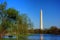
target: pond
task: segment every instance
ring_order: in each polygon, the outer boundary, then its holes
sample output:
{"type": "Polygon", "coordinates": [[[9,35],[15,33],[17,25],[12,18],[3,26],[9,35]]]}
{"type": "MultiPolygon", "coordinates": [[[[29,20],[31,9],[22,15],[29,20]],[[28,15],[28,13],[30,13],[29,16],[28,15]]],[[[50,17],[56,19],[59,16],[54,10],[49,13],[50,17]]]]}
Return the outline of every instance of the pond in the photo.
{"type": "MultiPolygon", "coordinates": [[[[43,34],[43,35],[40,35],[40,34],[33,34],[33,35],[28,36],[26,40],[28,39],[28,40],[60,40],[60,35],[43,34]],[[43,37],[43,39],[41,39],[43,37]]],[[[5,36],[3,38],[5,38],[8,39],[9,38],[8,36],[5,36]]],[[[12,38],[14,38],[14,40],[16,40],[15,38],[16,38],[16,36],[14,36],[12,38]]],[[[25,39],[22,38],[23,40],[25,40],[25,39]]],[[[21,38],[19,40],[21,40],[21,38]]],[[[5,39],[4,39],[5,40],[5,39]]],[[[13,39],[12,40],[13,40],[13,39]]]]}
{"type": "Polygon", "coordinates": [[[41,37],[43,37],[43,39],[42,40],[60,40],[60,35],[56,35],[46,34],[41,35],[39,34],[35,34],[33,35],[28,37],[28,39],[33,40],[41,40],[41,37]]]}

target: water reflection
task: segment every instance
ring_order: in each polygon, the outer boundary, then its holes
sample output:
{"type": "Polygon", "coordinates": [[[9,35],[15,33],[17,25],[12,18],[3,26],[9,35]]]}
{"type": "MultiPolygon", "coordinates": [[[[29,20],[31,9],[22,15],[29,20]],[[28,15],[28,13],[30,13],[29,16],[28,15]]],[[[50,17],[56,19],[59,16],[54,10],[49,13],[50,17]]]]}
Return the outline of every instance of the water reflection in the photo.
{"type": "Polygon", "coordinates": [[[40,34],[40,40],[43,40],[43,34],[40,34]]]}
{"type": "Polygon", "coordinates": [[[10,37],[8,36],[4,36],[2,40],[28,40],[27,37],[28,36],[14,36],[10,37]]]}
{"type": "Polygon", "coordinates": [[[56,35],[46,34],[33,34],[32,36],[28,36],[29,40],[60,40],[60,35],[56,35]]]}
{"type": "MultiPolygon", "coordinates": [[[[35,34],[31,35],[26,37],[27,36],[20,36],[19,35],[18,40],[60,40],[60,35],[56,35],[44,34],[35,34]]],[[[9,40],[8,36],[6,36],[2,38],[6,38],[2,40],[8,39],[9,40]]],[[[14,39],[15,40],[16,40],[16,37],[15,36],[11,38],[14,38],[12,40],[14,39]]]]}
{"type": "Polygon", "coordinates": [[[60,40],[60,35],[51,35],[51,36],[50,40],[60,40]]]}

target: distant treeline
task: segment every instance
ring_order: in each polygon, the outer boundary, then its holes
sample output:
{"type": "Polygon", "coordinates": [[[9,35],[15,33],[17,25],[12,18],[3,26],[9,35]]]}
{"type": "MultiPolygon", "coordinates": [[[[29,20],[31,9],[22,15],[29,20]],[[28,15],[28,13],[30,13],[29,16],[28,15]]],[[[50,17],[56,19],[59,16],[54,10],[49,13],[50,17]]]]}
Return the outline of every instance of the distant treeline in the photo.
{"type": "Polygon", "coordinates": [[[51,26],[50,28],[42,30],[40,29],[35,29],[31,31],[30,29],[29,31],[30,33],[39,34],[43,33],[44,34],[53,34],[60,35],[60,28],[58,28],[55,26],[51,26]]]}

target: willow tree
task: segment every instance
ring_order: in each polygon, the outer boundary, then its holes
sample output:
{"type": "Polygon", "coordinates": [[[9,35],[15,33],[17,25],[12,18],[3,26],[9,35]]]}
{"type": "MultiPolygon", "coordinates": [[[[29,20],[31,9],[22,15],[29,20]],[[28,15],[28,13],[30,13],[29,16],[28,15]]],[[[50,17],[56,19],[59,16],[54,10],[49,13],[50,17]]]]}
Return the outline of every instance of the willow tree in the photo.
{"type": "Polygon", "coordinates": [[[3,25],[1,24],[3,21],[4,19],[5,21],[4,17],[5,15],[4,14],[6,13],[6,9],[7,3],[5,2],[3,3],[1,3],[0,6],[0,19],[2,22],[0,24],[0,29],[1,27],[0,34],[0,39],[2,37],[1,34],[2,36],[5,29],[6,28],[1,26],[3,25]]]}
{"type": "Polygon", "coordinates": [[[16,20],[16,19],[18,15],[18,11],[16,9],[12,8],[8,8],[7,11],[8,17],[14,20],[16,20]]]}
{"type": "Polygon", "coordinates": [[[14,28],[13,24],[16,23],[12,21],[16,21],[16,19],[18,15],[18,11],[13,8],[9,8],[7,9],[6,10],[7,4],[6,2],[3,3],[1,3],[0,6],[0,16],[2,23],[1,22],[2,29],[0,33],[1,35],[5,30],[6,32],[8,28],[11,29],[11,27],[14,28]]]}
{"type": "MultiPolygon", "coordinates": [[[[29,19],[27,15],[25,14],[20,14],[19,16],[19,13],[16,9],[12,8],[10,8],[6,9],[6,2],[2,3],[4,4],[0,4],[0,13],[2,20],[1,26],[2,30],[2,31],[0,29],[1,33],[0,34],[4,33],[3,32],[4,31],[8,31],[6,32],[11,31],[12,34],[14,31],[18,33],[17,34],[23,35],[27,35],[29,26],[29,24],[31,24],[31,22],[27,20],[29,19]],[[9,31],[9,29],[10,29],[10,30],[9,31]]],[[[31,27],[32,27],[33,26],[31,26],[31,27]]]]}
{"type": "Polygon", "coordinates": [[[23,27],[23,33],[26,35],[28,31],[28,16],[26,14],[22,14],[23,20],[22,19],[23,27]]]}
{"type": "Polygon", "coordinates": [[[20,15],[19,15],[17,19],[18,23],[18,30],[20,34],[26,34],[27,32],[27,27],[28,29],[27,25],[28,27],[27,22],[27,16],[24,14],[20,15]]]}
{"type": "Polygon", "coordinates": [[[29,34],[31,31],[31,34],[34,33],[34,29],[33,28],[34,26],[31,20],[29,18],[28,21],[28,30],[30,30],[29,34]]]}
{"type": "Polygon", "coordinates": [[[20,14],[17,19],[18,25],[18,32],[23,35],[27,35],[28,33],[29,28],[31,28],[32,30],[33,26],[33,25],[29,17],[25,14],[20,14]],[[30,20],[30,21],[29,22],[29,20],[30,20]]]}

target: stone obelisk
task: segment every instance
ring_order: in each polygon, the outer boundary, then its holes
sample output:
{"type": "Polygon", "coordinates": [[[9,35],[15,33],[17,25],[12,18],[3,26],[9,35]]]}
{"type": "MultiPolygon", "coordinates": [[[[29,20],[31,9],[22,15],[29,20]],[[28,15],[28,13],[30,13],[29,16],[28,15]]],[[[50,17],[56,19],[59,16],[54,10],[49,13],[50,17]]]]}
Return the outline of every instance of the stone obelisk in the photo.
{"type": "Polygon", "coordinates": [[[40,29],[43,30],[43,19],[42,10],[41,8],[40,15],[40,29]]]}
{"type": "Polygon", "coordinates": [[[40,15],[40,27],[41,31],[39,32],[41,33],[40,37],[41,35],[40,40],[43,40],[43,30],[42,32],[43,28],[43,17],[42,10],[41,8],[40,15]]]}

